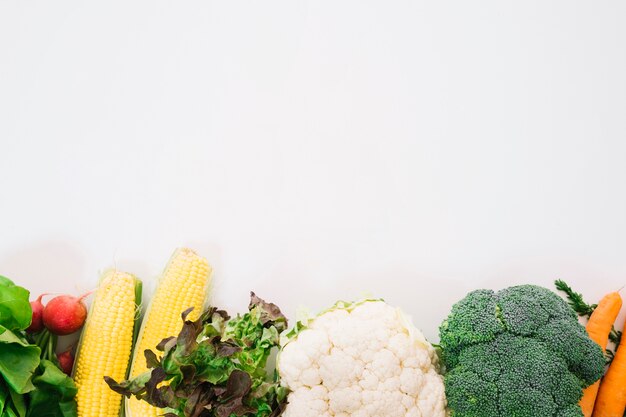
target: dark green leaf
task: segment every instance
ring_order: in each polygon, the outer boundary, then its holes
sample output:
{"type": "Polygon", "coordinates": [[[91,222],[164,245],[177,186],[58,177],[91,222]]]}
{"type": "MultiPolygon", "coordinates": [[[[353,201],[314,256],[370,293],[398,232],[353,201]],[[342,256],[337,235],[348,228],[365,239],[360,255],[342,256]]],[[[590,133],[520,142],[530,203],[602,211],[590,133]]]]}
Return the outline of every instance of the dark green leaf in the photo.
{"type": "Polygon", "coordinates": [[[11,389],[9,389],[10,398],[12,403],[13,408],[16,413],[19,417],[26,417],[26,408],[25,399],[23,395],[17,393],[11,389]]]}
{"type": "MultiPolygon", "coordinates": [[[[59,409],[61,413],[60,416],[65,417],[77,417],[77,405],[75,401],[65,401],[67,402],[63,402],[59,403],[59,409]]],[[[33,413],[33,417],[35,416],[33,413]]]]}
{"type": "Polygon", "coordinates": [[[12,403],[13,402],[8,402],[6,407],[2,415],[2,417],[19,417],[19,415],[15,409],[12,403]]]}
{"type": "Polygon", "coordinates": [[[46,389],[55,392],[59,400],[70,400],[74,398],[77,392],[77,388],[73,380],[59,369],[53,362],[46,360],[42,360],[40,368],[43,372],[33,378],[34,385],[39,389],[46,389]]]}
{"type": "Polygon", "coordinates": [[[609,335],[609,340],[617,346],[620,344],[622,335],[622,332],[617,330],[613,327],[609,335]]]}
{"type": "Polygon", "coordinates": [[[9,330],[0,326],[0,373],[6,382],[16,393],[23,394],[29,392],[35,388],[32,383],[31,378],[40,363],[40,351],[39,347],[29,344],[9,330]]]}
{"type": "Polygon", "coordinates": [[[29,394],[29,404],[27,417],[76,417],[77,413],[76,403],[74,399],[77,389],[72,379],[62,372],[53,362],[46,360],[42,360],[37,375],[32,379],[36,389],[29,394]]]}
{"type": "Polygon", "coordinates": [[[8,390],[10,389],[5,385],[5,384],[2,378],[0,378],[0,416],[4,416],[4,410],[7,398],[8,398],[9,394],[8,390]]]}

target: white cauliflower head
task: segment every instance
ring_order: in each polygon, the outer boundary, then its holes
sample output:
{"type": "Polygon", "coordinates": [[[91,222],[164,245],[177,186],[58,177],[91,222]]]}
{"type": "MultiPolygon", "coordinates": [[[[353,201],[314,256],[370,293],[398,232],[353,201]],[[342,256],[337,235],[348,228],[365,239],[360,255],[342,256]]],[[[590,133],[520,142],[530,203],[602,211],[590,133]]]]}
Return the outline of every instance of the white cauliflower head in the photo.
{"type": "Polygon", "coordinates": [[[438,371],[438,360],[435,350],[405,314],[382,301],[367,300],[352,304],[340,303],[306,323],[304,328],[286,341],[279,355],[277,364],[283,385],[291,391],[283,417],[446,417],[446,404],[443,380],[438,371]]]}

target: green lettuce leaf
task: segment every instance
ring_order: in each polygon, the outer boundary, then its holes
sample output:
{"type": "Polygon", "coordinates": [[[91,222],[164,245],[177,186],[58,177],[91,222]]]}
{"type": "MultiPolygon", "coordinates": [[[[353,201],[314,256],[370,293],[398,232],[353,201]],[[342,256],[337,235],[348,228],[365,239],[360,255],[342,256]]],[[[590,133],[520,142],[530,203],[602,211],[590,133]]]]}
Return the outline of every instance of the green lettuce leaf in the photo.
{"type": "Polygon", "coordinates": [[[16,285],[6,277],[0,276],[0,325],[10,330],[24,330],[30,325],[32,317],[32,309],[30,305],[29,298],[30,293],[25,289],[16,285]]]}
{"type": "Polygon", "coordinates": [[[35,388],[31,380],[33,374],[39,365],[41,351],[39,347],[29,344],[24,340],[2,326],[0,326],[0,374],[11,389],[18,394],[23,394],[31,391],[35,388]]]}
{"type": "Polygon", "coordinates": [[[2,378],[0,378],[0,416],[4,416],[4,411],[7,399],[9,395],[9,389],[4,382],[2,378]]]}
{"type": "Polygon", "coordinates": [[[76,404],[74,398],[77,392],[77,389],[72,379],[62,372],[53,362],[46,360],[42,360],[39,369],[39,374],[33,377],[33,383],[36,389],[29,394],[29,408],[26,417],[75,417],[77,413],[76,404]]]}
{"type": "Polygon", "coordinates": [[[287,320],[276,305],[264,301],[252,293],[248,313],[231,319],[226,312],[215,308],[208,309],[195,321],[185,320],[191,309],[183,312],[182,317],[184,324],[178,336],[165,338],[157,347],[161,355],[149,350],[144,351],[149,371],[135,378],[119,383],[105,376],[106,381],[113,390],[127,396],[134,396],[164,410],[164,415],[168,417],[231,417],[235,416],[274,417],[282,412],[286,399],[287,390],[279,385],[276,372],[269,376],[265,368],[271,350],[278,347],[280,333],[287,328],[287,320]]]}
{"type": "Polygon", "coordinates": [[[24,396],[13,391],[13,390],[9,389],[9,392],[14,410],[16,414],[20,417],[26,417],[26,405],[24,396]]]}
{"type": "Polygon", "coordinates": [[[5,409],[4,412],[4,414],[2,414],[2,417],[20,417],[18,413],[15,410],[12,404],[13,403],[9,403],[5,409]]]}

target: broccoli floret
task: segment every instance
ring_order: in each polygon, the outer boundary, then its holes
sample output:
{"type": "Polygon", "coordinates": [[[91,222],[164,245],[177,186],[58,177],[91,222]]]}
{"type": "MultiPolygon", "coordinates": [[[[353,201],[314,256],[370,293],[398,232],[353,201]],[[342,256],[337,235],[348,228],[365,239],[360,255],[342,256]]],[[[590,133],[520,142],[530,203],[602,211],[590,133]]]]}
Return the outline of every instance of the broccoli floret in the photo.
{"type": "MultiPolygon", "coordinates": [[[[582,389],[583,387],[579,379],[573,373],[562,372],[564,373],[559,374],[559,379],[553,386],[552,394],[557,405],[562,409],[574,408],[578,407],[578,402],[582,395],[582,389]]],[[[578,416],[581,414],[576,414],[574,415],[578,416]]]]}
{"type": "Polygon", "coordinates": [[[499,292],[496,296],[496,300],[502,311],[501,317],[508,331],[515,334],[524,335],[532,335],[541,326],[545,325],[550,318],[550,310],[543,307],[538,295],[537,287],[526,286],[528,287],[514,287],[505,289],[499,292]]]}
{"type": "Polygon", "coordinates": [[[578,404],[584,387],[600,378],[604,369],[604,358],[601,348],[590,339],[567,304],[558,296],[545,288],[529,285],[508,288],[497,293],[486,290],[473,291],[453,307],[451,314],[440,326],[440,336],[443,361],[447,371],[445,381],[448,404],[454,417],[581,417],[582,413],[578,404]]]}
{"type": "Polygon", "coordinates": [[[455,369],[446,376],[445,381],[445,389],[448,405],[452,410],[452,416],[469,416],[500,417],[498,399],[498,388],[497,383],[487,381],[476,373],[459,367],[455,369]]]}
{"type": "Polygon", "coordinates": [[[494,352],[494,343],[479,343],[471,345],[461,351],[458,360],[463,365],[454,369],[461,369],[473,372],[486,381],[497,383],[501,372],[499,352],[494,352]]]}
{"type": "Polygon", "coordinates": [[[568,406],[561,409],[557,411],[555,417],[578,417],[583,415],[580,405],[576,404],[572,404],[568,406]]]}
{"type": "Polygon", "coordinates": [[[478,343],[493,340],[497,334],[505,330],[503,324],[499,318],[499,314],[494,292],[490,290],[475,290],[462,300],[453,306],[452,312],[440,327],[440,333],[441,345],[448,347],[444,353],[447,357],[446,361],[448,366],[452,366],[456,364],[458,354],[464,347],[478,343]]]}
{"type": "Polygon", "coordinates": [[[557,411],[556,406],[552,400],[552,397],[539,389],[530,387],[516,387],[515,391],[507,390],[503,390],[500,394],[499,400],[500,416],[515,417],[528,417],[553,416],[557,411]]]}
{"type": "Polygon", "coordinates": [[[583,327],[575,320],[556,319],[551,321],[537,331],[537,337],[552,346],[553,351],[567,362],[571,372],[578,376],[585,387],[592,384],[602,376],[606,361],[602,352],[598,344],[591,340],[583,327]]]}

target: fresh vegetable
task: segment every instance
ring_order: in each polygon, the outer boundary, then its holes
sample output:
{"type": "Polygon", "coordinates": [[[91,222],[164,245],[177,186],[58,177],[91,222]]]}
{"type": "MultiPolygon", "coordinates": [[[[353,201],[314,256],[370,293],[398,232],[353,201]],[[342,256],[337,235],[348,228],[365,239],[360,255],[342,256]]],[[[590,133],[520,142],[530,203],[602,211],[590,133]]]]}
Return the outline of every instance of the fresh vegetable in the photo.
{"type": "Polygon", "coordinates": [[[45,327],[51,331],[54,335],[67,335],[75,332],[81,329],[87,316],[87,308],[82,300],[91,293],[88,293],[82,296],[78,297],[70,295],[63,295],[55,297],[48,302],[44,308],[42,317],[45,327]]]}
{"type": "Polygon", "coordinates": [[[70,348],[57,355],[57,359],[59,364],[59,368],[67,375],[71,376],[73,368],[74,362],[74,356],[72,353],[70,348]]]}
{"type": "Polygon", "coordinates": [[[106,381],[113,390],[128,396],[132,395],[164,410],[158,410],[159,415],[194,417],[222,417],[237,416],[274,417],[280,414],[286,395],[286,390],[278,385],[276,373],[272,376],[265,370],[270,352],[279,345],[279,334],[287,327],[287,320],[276,305],[267,303],[252,293],[249,312],[231,319],[225,311],[209,308],[195,321],[188,320],[191,310],[183,312],[183,326],[178,336],[165,338],[158,345],[159,356],[151,350],[146,350],[144,354],[149,370],[138,376],[119,383],[107,376],[106,381]]]}
{"type": "Polygon", "coordinates": [[[6,385],[16,394],[25,394],[33,390],[32,378],[35,373],[40,362],[40,349],[36,346],[29,344],[19,333],[15,333],[8,329],[2,326],[0,330],[0,372],[6,385]]]}
{"type": "Polygon", "coordinates": [[[292,391],[289,395],[284,417],[320,417],[343,416],[374,417],[442,417],[446,415],[443,379],[438,372],[438,358],[434,348],[414,326],[405,314],[380,300],[366,300],[355,303],[339,302],[333,307],[314,318],[301,322],[289,334],[279,355],[277,366],[284,386],[292,391]]]}
{"type": "Polygon", "coordinates": [[[49,360],[54,362],[57,360],[55,352],[56,352],[58,337],[50,332],[48,329],[44,328],[41,332],[34,334],[27,334],[26,336],[30,343],[37,345],[41,349],[41,353],[40,358],[43,360],[49,360]]]}
{"type": "Polygon", "coordinates": [[[76,388],[71,378],[62,373],[54,363],[40,358],[43,354],[39,346],[31,343],[26,337],[25,330],[31,324],[32,310],[29,301],[29,291],[16,285],[7,278],[0,276],[0,417],[76,417],[76,404],[74,400],[76,388]]]}
{"type": "Polygon", "coordinates": [[[11,331],[25,329],[30,325],[32,317],[32,310],[28,298],[30,293],[25,289],[16,285],[6,277],[0,276],[0,325],[11,331]]]}
{"type": "Polygon", "coordinates": [[[51,361],[41,360],[38,370],[33,378],[33,383],[36,389],[29,393],[28,400],[28,406],[26,417],[76,417],[77,415],[75,398],[76,394],[76,387],[72,379],[65,374],[51,361]]]}
{"type": "Polygon", "coordinates": [[[52,333],[49,329],[45,327],[43,320],[43,312],[45,308],[42,302],[42,298],[49,294],[42,294],[35,300],[30,302],[32,313],[32,318],[30,326],[26,329],[27,337],[29,342],[38,346],[41,350],[40,359],[51,361],[68,375],[70,375],[73,362],[73,357],[71,352],[67,351],[57,355],[56,353],[57,341],[57,334],[52,333]]]}
{"type": "MultiPolygon", "coordinates": [[[[625,415],[626,405],[626,342],[623,337],[614,358],[605,375],[600,385],[593,413],[593,417],[621,417],[625,415]]],[[[626,331],[625,325],[624,331],[626,331]]]]}
{"type": "MultiPolygon", "coordinates": [[[[176,250],[170,259],[160,280],[156,291],[144,316],[131,363],[130,376],[136,377],[148,370],[144,356],[145,349],[153,349],[164,338],[178,333],[181,329],[180,312],[191,307],[195,308],[189,315],[189,320],[196,320],[200,315],[207,298],[211,279],[211,268],[206,260],[190,249],[184,248],[176,250]]],[[[157,417],[161,411],[145,402],[141,402],[131,397],[126,403],[128,414],[133,417],[157,417]]]]}
{"type": "MultiPolygon", "coordinates": [[[[587,304],[584,300],[582,294],[575,292],[568,284],[561,280],[555,280],[555,287],[566,295],[568,303],[575,312],[581,317],[588,319],[597,307],[597,304],[587,304]]],[[[619,345],[622,337],[622,332],[617,330],[613,326],[609,334],[609,340],[615,347],[619,345]]],[[[615,349],[608,347],[605,351],[607,358],[607,365],[610,364],[615,353],[615,349]]]]}
{"type": "Polygon", "coordinates": [[[587,304],[583,298],[582,294],[576,292],[566,283],[562,280],[555,280],[555,285],[557,289],[565,294],[567,298],[567,301],[570,306],[579,316],[589,318],[594,311],[598,304],[587,304]]]}
{"type": "Polygon", "coordinates": [[[453,417],[583,417],[582,411],[578,403],[582,395],[582,389],[598,380],[603,374],[605,361],[602,349],[589,338],[583,326],[578,323],[576,315],[564,300],[548,289],[531,285],[522,285],[504,289],[498,292],[487,290],[474,290],[453,306],[450,314],[440,327],[440,343],[447,372],[445,382],[448,403],[453,417]]]}
{"type": "Polygon", "coordinates": [[[138,309],[141,302],[141,282],[131,274],[111,269],[103,274],[95,294],[85,326],[79,342],[78,353],[74,378],[78,389],[77,400],[79,417],[118,417],[122,408],[122,396],[110,390],[104,380],[105,374],[117,379],[126,378],[132,352],[135,325],[138,321],[138,309]]]}
{"type": "MultiPolygon", "coordinates": [[[[622,387],[626,373],[626,363],[620,363],[614,366],[613,362],[617,357],[616,348],[621,345],[621,339],[623,332],[616,331],[613,324],[622,306],[621,296],[616,291],[605,296],[598,304],[587,304],[581,294],[574,292],[570,286],[561,280],[556,280],[555,284],[557,289],[565,293],[572,308],[579,316],[588,318],[587,329],[592,339],[602,346],[606,346],[608,340],[613,341],[616,350],[606,349],[607,361],[611,375],[608,379],[606,375],[602,380],[585,389],[585,393],[581,401],[581,406],[586,416],[602,417],[613,416],[621,417],[625,415],[624,411],[626,404],[626,390],[622,387]]],[[[626,357],[619,360],[626,362],[626,357]]]]}
{"type": "Polygon", "coordinates": [[[32,311],[32,318],[30,326],[26,330],[26,332],[31,333],[37,333],[43,330],[44,326],[43,321],[43,314],[44,306],[42,303],[42,297],[47,294],[42,294],[35,300],[30,302],[31,307],[32,311]]]}
{"type": "MultiPolygon", "coordinates": [[[[604,296],[599,302],[597,306],[591,315],[586,326],[586,329],[591,339],[599,345],[602,349],[606,348],[611,330],[614,322],[618,315],[622,305],[622,299],[618,292],[613,292],[604,296]]],[[[591,417],[593,412],[595,402],[600,384],[600,380],[590,386],[584,389],[582,398],[580,404],[585,417],[591,417]]]]}

